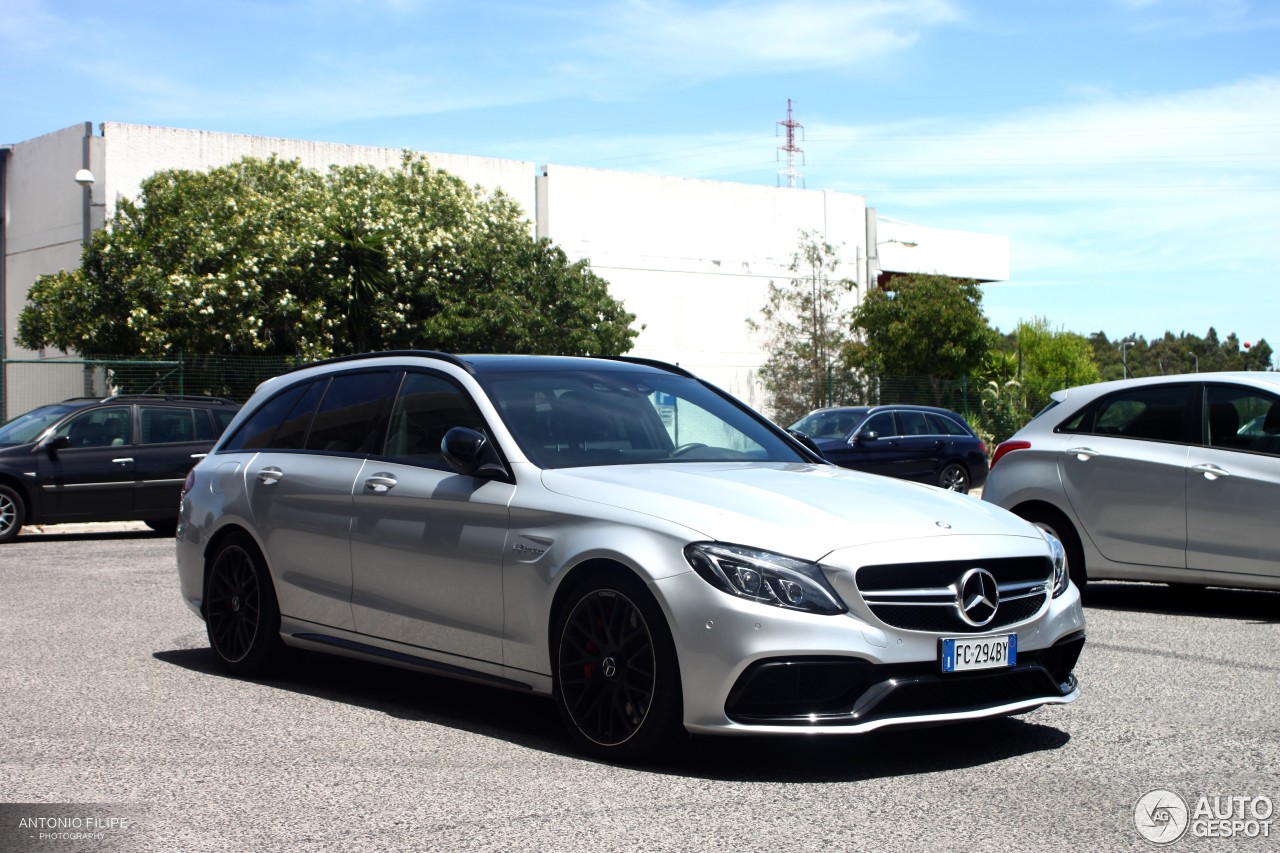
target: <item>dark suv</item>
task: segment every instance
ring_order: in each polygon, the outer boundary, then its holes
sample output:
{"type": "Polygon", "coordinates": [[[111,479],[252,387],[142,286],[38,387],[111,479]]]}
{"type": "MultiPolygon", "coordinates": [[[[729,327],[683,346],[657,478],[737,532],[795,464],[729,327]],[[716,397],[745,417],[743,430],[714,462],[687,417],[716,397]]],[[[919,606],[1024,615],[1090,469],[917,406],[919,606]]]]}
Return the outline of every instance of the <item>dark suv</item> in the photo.
{"type": "Polygon", "coordinates": [[[960,493],[982,486],[988,473],[987,447],[958,414],[943,408],[908,405],[883,405],[877,406],[833,407],[813,411],[790,427],[791,431],[810,439],[827,460],[843,467],[936,485],[960,493]]]}
{"type": "Polygon", "coordinates": [[[171,533],[176,524],[181,486],[190,467],[205,456],[241,406],[223,398],[196,396],[124,395],[105,398],[74,398],[36,408],[0,426],[0,543],[13,539],[24,524],[99,521],[140,520],[159,532],[171,533]]]}

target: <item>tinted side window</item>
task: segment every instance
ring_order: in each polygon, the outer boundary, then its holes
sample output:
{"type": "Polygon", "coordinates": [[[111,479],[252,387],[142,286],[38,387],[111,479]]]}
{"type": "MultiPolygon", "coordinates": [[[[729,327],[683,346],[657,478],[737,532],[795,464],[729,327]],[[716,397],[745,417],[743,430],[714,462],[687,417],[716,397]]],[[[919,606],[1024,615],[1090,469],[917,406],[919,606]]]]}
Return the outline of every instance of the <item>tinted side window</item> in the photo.
{"type": "Polygon", "coordinates": [[[447,430],[460,426],[483,430],[483,419],[465,392],[442,377],[412,372],[405,376],[394,404],[390,419],[385,455],[397,459],[444,469],[448,467],[442,462],[441,447],[442,440],[447,430]]]}
{"type": "Polygon", "coordinates": [[[270,444],[273,449],[299,449],[303,448],[318,405],[329,383],[329,379],[319,379],[310,384],[285,417],[270,444]]]}
{"type": "Polygon", "coordinates": [[[1233,450],[1242,450],[1280,455],[1280,399],[1264,392],[1242,386],[1208,385],[1205,394],[1204,443],[1209,446],[1233,450]]]}
{"type": "Polygon", "coordinates": [[[923,412],[905,410],[896,412],[904,436],[918,436],[936,434],[929,424],[923,412]]]}
{"type": "Polygon", "coordinates": [[[892,412],[882,412],[872,416],[859,427],[859,433],[876,432],[881,437],[895,436],[899,434],[895,425],[892,412]]]}
{"type": "Polygon", "coordinates": [[[194,413],[195,417],[196,439],[209,442],[215,441],[230,420],[218,424],[214,419],[214,414],[210,410],[196,409],[194,413]]]}
{"type": "Polygon", "coordinates": [[[338,375],[331,380],[318,410],[306,442],[306,449],[314,451],[370,453],[381,449],[385,421],[384,414],[392,389],[393,373],[385,372],[364,372],[338,375]]]}
{"type": "Polygon", "coordinates": [[[216,432],[214,437],[219,436],[226,430],[237,413],[236,411],[232,411],[219,409],[208,410],[214,421],[216,432]]]}
{"type": "Polygon", "coordinates": [[[311,383],[304,383],[285,390],[263,404],[244,422],[240,425],[223,449],[228,451],[239,450],[257,450],[268,446],[280,424],[311,383]]]}
{"type": "Polygon", "coordinates": [[[196,437],[194,414],[193,410],[189,408],[142,406],[140,410],[141,444],[161,444],[193,441],[196,437]]]}
{"type": "Polygon", "coordinates": [[[1071,419],[1060,427],[1059,431],[1087,433],[1157,441],[1186,441],[1185,426],[1188,400],[1192,385],[1169,385],[1128,389],[1111,395],[1095,403],[1079,417],[1071,419]]]}
{"type": "Polygon", "coordinates": [[[92,410],[75,417],[61,425],[53,434],[58,437],[68,436],[71,448],[121,446],[129,443],[132,412],[130,406],[112,406],[92,410]]]}
{"type": "Polygon", "coordinates": [[[956,421],[949,417],[942,415],[928,414],[931,425],[936,425],[936,430],[937,434],[961,437],[969,437],[970,434],[966,428],[956,421]]]}

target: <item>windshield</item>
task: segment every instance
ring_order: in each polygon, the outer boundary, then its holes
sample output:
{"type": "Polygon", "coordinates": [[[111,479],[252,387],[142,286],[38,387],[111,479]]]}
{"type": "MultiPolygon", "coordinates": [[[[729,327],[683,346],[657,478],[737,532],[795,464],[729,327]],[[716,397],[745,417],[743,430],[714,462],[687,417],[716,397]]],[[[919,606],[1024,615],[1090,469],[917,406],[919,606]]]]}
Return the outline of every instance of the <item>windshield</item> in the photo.
{"type": "Polygon", "coordinates": [[[17,417],[0,427],[0,446],[13,446],[33,442],[51,425],[76,408],[68,405],[53,404],[40,407],[17,417]]]}
{"type": "Polygon", "coordinates": [[[601,369],[546,372],[518,372],[478,376],[525,455],[539,467],[550,468],[654,462],[757,461],[808,462],[788,441],[763,422],[691,378],[638,371],[601,369]]]}

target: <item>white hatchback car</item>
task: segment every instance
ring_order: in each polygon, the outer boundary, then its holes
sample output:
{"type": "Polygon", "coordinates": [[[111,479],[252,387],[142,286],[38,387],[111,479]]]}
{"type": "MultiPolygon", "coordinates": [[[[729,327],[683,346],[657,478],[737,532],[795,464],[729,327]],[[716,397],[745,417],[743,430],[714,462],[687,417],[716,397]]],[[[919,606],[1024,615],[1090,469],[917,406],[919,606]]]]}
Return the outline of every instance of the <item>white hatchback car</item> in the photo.
{"type": "Polygon", "coordinates": [[[1084,617],[1058,541],[1008,512],[938,488],[865,475],[828,464],[760,414],[677,367],[639,360],[512,356],[460,356],[411,351],[335,359],[266,381],[186,484],[176,541],[182,597],[205,620],[215,659],[231,673],[259,673],[286,644],[551,696],[581,749],[614,760],[643,760],[682,732],[839,734],[1001,715],[1072,701],[1080,694],[1073,670],[1084,642],[1084,617]]]}
{"type": "Polygon", "coordinates": [[[1277,373],[1244,372],[1153,377],[1095,384],[1054,392],[1051,404],[995,451],[982,499],[1012,511],[1056,535],[1067,548],[1071,577],[1079,587],[1089,579],[1119,579],[1280,590],[1280,379],[1277,373]]]}

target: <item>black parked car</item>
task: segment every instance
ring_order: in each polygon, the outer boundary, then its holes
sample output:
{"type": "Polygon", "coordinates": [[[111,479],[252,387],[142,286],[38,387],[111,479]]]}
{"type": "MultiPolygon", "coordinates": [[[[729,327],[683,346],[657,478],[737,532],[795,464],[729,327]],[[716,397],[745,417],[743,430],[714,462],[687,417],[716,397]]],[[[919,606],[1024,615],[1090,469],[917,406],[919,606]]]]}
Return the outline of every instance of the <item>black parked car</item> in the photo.
{"type": "Polygon", "coordinates": [[[99,521],[140,520],[159,532],[171,533],[176,526],[181,485],[192,466],[206,455],[241,406],[227,399],[198,396],[129,395],[104,398],[74,398],[36,408],[0,426],[0,543],[13,539],[24,524],[99,521]]]}
{"type": "Polygon", "coordinates": [[[988,470],[987,447],[957,413],[941,408],[906,405],[835,407],[815,410],[790,427],[791,432],[809,439],[828,460],[843,467],[936,485],[964,494],[984,484],[988,470]]]}

